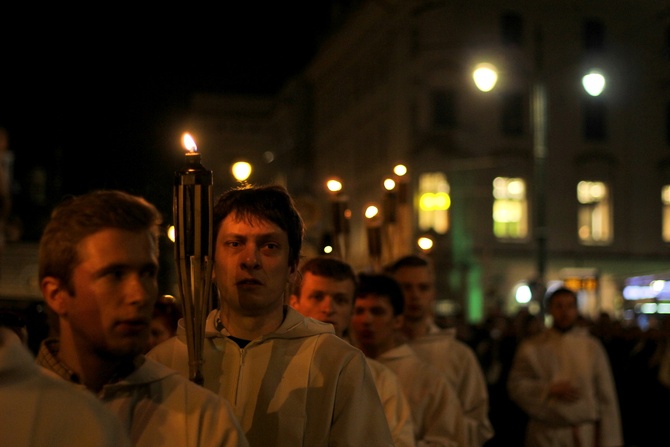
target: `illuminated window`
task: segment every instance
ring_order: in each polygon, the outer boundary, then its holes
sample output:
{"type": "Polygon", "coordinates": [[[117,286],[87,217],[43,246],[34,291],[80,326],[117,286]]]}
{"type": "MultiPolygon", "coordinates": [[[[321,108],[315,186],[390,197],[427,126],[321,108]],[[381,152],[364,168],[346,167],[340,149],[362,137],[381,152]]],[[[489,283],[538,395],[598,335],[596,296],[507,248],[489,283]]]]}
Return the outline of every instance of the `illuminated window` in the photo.
{"type": "Polygon", "coordinates": [[[597,245],[610,243],[612,239],[612,231],[611,208],[608,186],[604,182],[580,181],[577,187],[577,197],[579,202],[578,213],[578,235],[581,242],[587,245],[597,245]]]}
{"type": "Polygon", "coordinates": [[[665,185],[662,189],[662,204],[663,208],[662,213],[663,213],[662,222],[662,236],[664,242],[670,242],[670,185],[665,185]]]}
{"type": "Polygon", "coordinates": [[[528,219],[525,181],[519,178],[498,177],[493,180],[493,227],[494,235],[500,239],[522,239],[527,236],[528,226],[528,219]]]}
{"type": "Polygon", "coordinates": [[[446,176],[442,173],[425,173],[420,176],[419,181],[419,220],[418,224],[421,231],[425,231],[432,230],[439,234],[445,234],[449,228],[449,216],[448,211],[451,205],[450,188],[446,176]]]}

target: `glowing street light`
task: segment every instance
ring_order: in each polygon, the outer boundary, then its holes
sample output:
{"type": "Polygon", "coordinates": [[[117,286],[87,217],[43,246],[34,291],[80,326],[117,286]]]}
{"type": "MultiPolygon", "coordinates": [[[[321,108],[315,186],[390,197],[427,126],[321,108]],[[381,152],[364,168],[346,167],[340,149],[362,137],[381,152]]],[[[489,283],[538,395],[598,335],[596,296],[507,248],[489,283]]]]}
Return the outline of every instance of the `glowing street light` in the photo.
{"type": "Polygon", "coordinates": [[[425,253],[427,253],[431,251],[434,245],[434,243],[433,239],[427,236],[422,236],[418,238],[417,243],[418,247],[425,253]]]}
{"type": "Polygon", "coordinates": [[[603,91],[605,87],[606,83],[605,78],[602,73],[596,70],[592,70],[582,78],[582,83],[584,88],[588,94],[595,97],[600,95],[603,91]]]}
{"type": "Polygon", "coordinates": [[[473,77],[475,84],[479,90],[484,92],[488,92],[492,90],[495,86],[497,82],[498,76],[497,70],[495,66],[491,64],[487,63],[479,63],[475,68],[473,72],[473,77]]]}
{"type": "Polygon", "coordinates": [[[252,167],[250,163],[243,161],[238,161],[231,166],[231,172],[234,178],[239,182],[245,182],[250,176],[252,171],[252,167]]]}

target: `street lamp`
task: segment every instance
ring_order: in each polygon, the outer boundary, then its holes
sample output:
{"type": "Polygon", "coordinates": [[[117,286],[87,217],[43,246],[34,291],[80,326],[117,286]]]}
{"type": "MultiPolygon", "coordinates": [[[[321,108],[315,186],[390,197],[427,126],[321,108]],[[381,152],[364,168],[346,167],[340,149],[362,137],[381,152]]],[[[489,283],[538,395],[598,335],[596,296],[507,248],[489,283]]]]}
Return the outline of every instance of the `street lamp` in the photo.
{"type": "Polygon", "coordinates": [[[433,248],[434,244],[434,239],[426,235],[422,236],[417,239],[417,244],[420,249],[425,253],[429,253],[433,248]]]}
{"type": "MultiPolygon", "coordinates": [[[[535,188],[535,199],[534,208],[536,212],[534,231],[537,246],[536,273],[537,285],[544,290],[547,255],[546,200],[545,175],[545,168],[547,153],[547,142],[548,100],[546,86],[542,74],[539,53],[536,62],[536,71],[532,87],[531,98],[531,109],[535,188]]],[[[498,77],[498,72],[495,66],[489,63],[481,63],[476,66],[473,72],[473,79],[477,88],[483,92],[488,92],[494,90],[498,77]]],[[[605,77],[597,70],[593,69],[582,78],[582,83],[587,93],[594,97],[601,94],[605,87],[605,77]]]]}
{"type": "Polygon", "coordinates": [[[369,205],[365,208],[364,215],[366,220],[366,224],[368,247],[368,251],[370,263],[370,268],[372,272],[381,272],[382,244],[382,236],[381,232],[382,220],[383,220],[378,206],[374,203],[369,205]]]}
{"type": "Polygon", "coordinates": [[[330,194],[333,229],[333,240],[335,248],[335,252],[342,260],[346,261],[348,254],[350,228],[349,221],[351,214],[348,205],[348,198],[342,193],[343,185],[339,179],[335,178],[327,179],[326,188],[330,194]]]}
{"type": "Polygon", "coordinates": [[[411,201],[410,178],[407,166],[403,164],[398,164],[393,167],[395,187],[394,189],[395,193],[395,238],[393,254],[408,252],[412,250],[412,216],[413,210],[411,201]]]}
{"type": "Polygon", "coordinates": [[[383,209],[383,226],[384,232],[383,239],[386,257],[388,262],[392,262],[395,257],[395,247],[397,238],[396,227],[398,219],[397,212],[398,205],[397,204],[398,199],[397,195],[397,183],[391,178],[387,178],[382,182],[385,190],[382,207],[383,209]]]}
{"type": "Polygon", "coordinates": [[[250,177],[252,171],[252,167],[250,163],[243,161],[238,161],[231,166],[231,172],[233,176],[238,182],[243,183],[250,177]]]}

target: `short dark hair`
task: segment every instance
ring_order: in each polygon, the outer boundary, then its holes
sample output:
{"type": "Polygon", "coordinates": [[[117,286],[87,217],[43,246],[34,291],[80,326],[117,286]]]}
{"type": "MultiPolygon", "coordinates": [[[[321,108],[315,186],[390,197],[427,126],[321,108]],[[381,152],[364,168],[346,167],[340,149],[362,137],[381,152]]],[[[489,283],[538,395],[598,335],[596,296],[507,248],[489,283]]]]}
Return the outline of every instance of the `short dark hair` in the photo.
{"type": "Polygon", "coordinates": [[[383,296],[388,298],[393,309],[393,316],[402,315],[404,311],[404,295],[402,289],[396,280],[386,274],[360,272],[358,276],[358,285],[356,293],[356,297],[365,297],[371,295],[383,296]]]}
{"type": "Polygon", "coordinates": [[[215,240],[224,219],[233,212],[248,222],[258,219],[266,220],[278,226],[287,233],[289,245],[289,265],[297,266],[299,262],[304,231],[304,224],[292,198],[284,186],[278,185],[267,185],[259,186],[247,184],[228,190],[219,196],[213,210],[213,223],[215,240]]]}
{"type": "Polygon", "coordinates": [[[357,278],[355,272],[349,264],[339,259],[325,256],[316,256],[304,262],[299,271],[293,287],[293,292],[296,296],[300,296],[304,274],[309,272],[314,275],[333,279],[338,281],[351,280],[356,288],[357,284],[357,278]]]}
{"type": "Polygon", "coordinates": [[[416,254],[409,254],[411,255],[406,255],[399,258],[384,268],[385,272],[390,274],[394,274],[398,269],[405,267],[425,267],[432,268],[432,264],[430,260],[424,256],[416,254]]]}
{"type": "Polygon", "coordinates": [[[577,303],[577,295],[575,291],[567,287],[563,286],[560,286],[548,292],[545,298],[545,304],[547,309],[556,295],[562,294],[572,295],[577,303]]]}
{"type": "Polygon", "coordinates": [[[155,206],[141,197],[118,190],[97,190],[78,196],[70,196],[55,207],[40,239],[38,259],[38,273],[40,281],[47,276],[52,276],[62,281],[69,292],[73,293],[72,280],[72,273],[80,261],[78,254],[78,245],[83,239],[104,229],[113,228],[139,232],[147,230],[154,239],[156,254],[159,249],[160,226],[162,222],[162,215],[155,206]]]}

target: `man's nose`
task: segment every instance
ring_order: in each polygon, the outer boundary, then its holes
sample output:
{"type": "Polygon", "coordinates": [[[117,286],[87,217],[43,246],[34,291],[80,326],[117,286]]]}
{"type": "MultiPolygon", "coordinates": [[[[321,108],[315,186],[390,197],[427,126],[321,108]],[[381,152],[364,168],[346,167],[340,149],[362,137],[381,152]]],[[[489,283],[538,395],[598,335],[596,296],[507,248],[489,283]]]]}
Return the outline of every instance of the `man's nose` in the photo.
{"type": "Polygon", "coordinates": [[[258,256],[258,251],[254,248],[250,248],[243,254],[242,267],[249,270],[260,268],[260,264],[258,256]]]}
{"type": "Polygon", "coordinates": [[[321,305],[323,311],[329,314],[333,313],[334,309],[332,296],[328,295],[324,297],[324,298],[321,305]]]}
{"type": "Polygon", "coordinates": [[[126,292],[128,299],[132,304],[145,305],[155,302],[158,292],[157,280],[146,278],[138,274],[132,276],[127,285],[126,292]]]}

